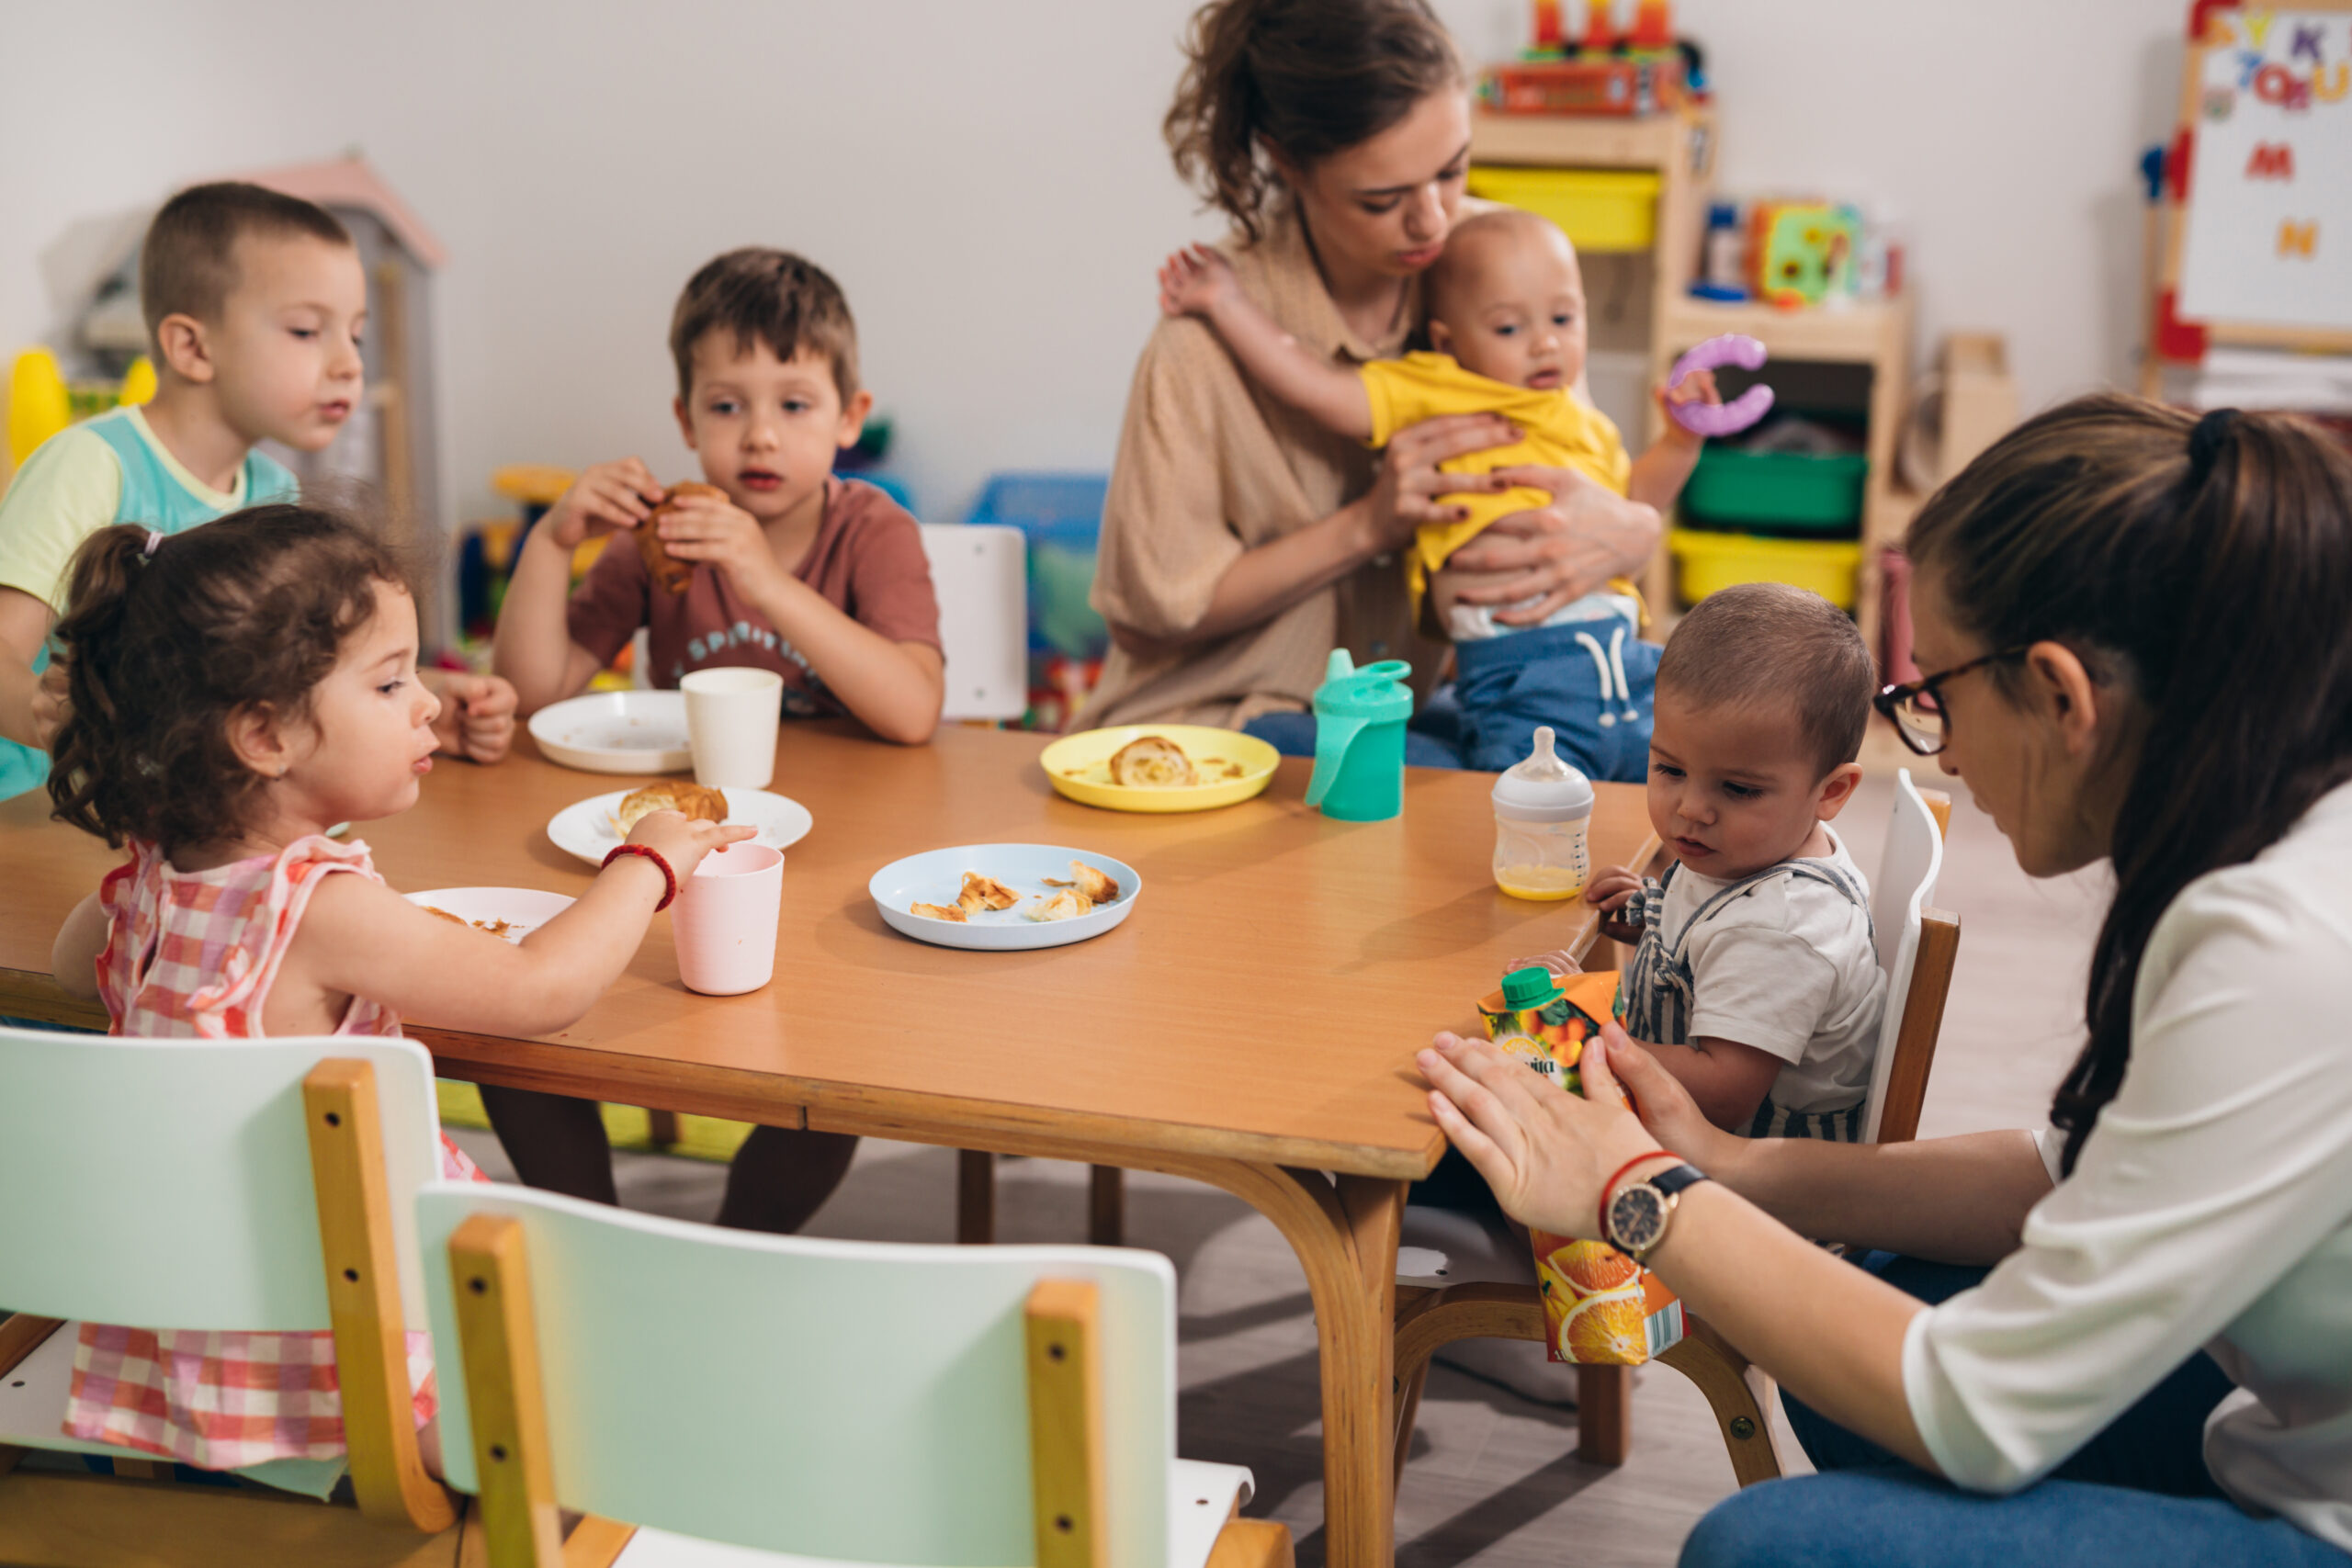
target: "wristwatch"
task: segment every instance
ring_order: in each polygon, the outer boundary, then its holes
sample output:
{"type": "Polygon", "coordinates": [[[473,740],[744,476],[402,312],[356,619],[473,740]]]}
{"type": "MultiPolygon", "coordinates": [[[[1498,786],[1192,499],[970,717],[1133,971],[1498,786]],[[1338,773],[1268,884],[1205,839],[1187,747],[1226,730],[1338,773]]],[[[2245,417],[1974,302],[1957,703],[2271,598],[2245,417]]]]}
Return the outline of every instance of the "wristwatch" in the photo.
{"type": "Polygon", "coordinates": [[[1681,1190],[1708,1178],[1694,1167],[1684,1162],[1667,1168],[1642,1180],[1623,1183],[1610,1195],[1604,1212],[1604,1240],[1641,1265],[1664,1239],[1681,1190]]]}

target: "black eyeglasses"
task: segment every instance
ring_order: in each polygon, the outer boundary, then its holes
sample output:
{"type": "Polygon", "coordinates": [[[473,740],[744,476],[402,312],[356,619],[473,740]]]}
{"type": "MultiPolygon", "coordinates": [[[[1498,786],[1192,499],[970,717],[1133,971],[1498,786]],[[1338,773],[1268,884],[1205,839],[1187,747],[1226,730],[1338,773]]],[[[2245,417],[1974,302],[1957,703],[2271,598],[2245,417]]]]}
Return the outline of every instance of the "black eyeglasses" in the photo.
{"type": "Polygon", "coordinates": [[[1902,742],[1917,756],[1933,756],[1944,750],[1949,741],[1947,716],[1939,691],[1944,683],[1984,666],[2023,657],[2031,645],[2023,645],[1987,654],[1918,681],[1884,686],[1872,701],[1877,711],[1892,721],[1902,742]]]}

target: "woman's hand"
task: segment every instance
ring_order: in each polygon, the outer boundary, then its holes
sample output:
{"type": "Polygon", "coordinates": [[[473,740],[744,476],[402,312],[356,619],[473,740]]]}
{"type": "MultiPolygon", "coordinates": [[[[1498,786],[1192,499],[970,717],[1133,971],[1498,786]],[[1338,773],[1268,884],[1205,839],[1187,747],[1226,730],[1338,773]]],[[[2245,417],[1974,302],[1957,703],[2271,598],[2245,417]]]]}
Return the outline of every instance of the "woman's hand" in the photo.
{"type": "Polygon", "coordinates": [[[1612,1024],[1586,1050],[1578,1064],[1585,1095],[1566,1094],[1487,1042],[1472,1042],[1443,1032],[1416,1060],[1433,1086],[1428,1102],[1442,1129],[1487,1182],[1508,1215],[1532,1227],[1559,1235],[1596,1240],[1602,1184],[1628,1161],[1662,1147],[1623,1102],[1608,1063],[1639,1050],[1612,1024]]]}
{"type": "Polygon", "coordinates": [[[1649,560],[1664,527],[1657,509],[1613,493],[1577,470],[1537,466],[1499,468],[1487,477],[1496,490],[1524,486],[1551,493],[1551,505],[1501,517],[1448,561],[1449,572],[1481,575],[1485,581],[1462,582],[1454,596],[1464,604],[1517,606],[1496,614],[1496,620],[1513,626],[1532,626],[1615,577],[1634,574],[1649,560]]]}
{"type": "Polygon", "coordinates": [[[1405,548],[1423,524],[1457,522],[1467,516],[1466,506],[1439,503],[1438,496],[1500,491],[1510,487],[1499,475],[1444,474],[1438,466],[1453,458],[1517,441],[1517,427],[1498,414],[1458,414],[1428,420],[1396,432],[1384,452],[1382,464],[1366,501],[1376,554],[1405,548]]]}
{"type": "Polygon", "coordinates": [[[539,525],[552,542],[571,549],[590,536],[634,526],[644,521],[665,493],[640,459],[631,457],[591,466],[559,499],[539,525]]]}

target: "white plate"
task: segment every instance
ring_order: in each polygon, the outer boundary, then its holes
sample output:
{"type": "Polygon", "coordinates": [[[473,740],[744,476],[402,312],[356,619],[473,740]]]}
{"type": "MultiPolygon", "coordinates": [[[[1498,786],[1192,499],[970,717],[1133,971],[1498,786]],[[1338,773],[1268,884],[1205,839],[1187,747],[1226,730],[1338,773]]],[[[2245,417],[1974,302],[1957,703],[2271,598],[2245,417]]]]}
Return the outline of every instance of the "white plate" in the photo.
{"type": "Polygon", "coordinates": [[[943,849],[911,856],[880,869],[870,881],[869,892],[885,921],[901,933],[939,945],[983,951],[1029,950],[1069,944],[1102,934],[1125,920],[1140,892],[1140,878],[1131,867],[1106,856],[1066,847],[1018,844],[991,844],[943,849]],[[1051,921],[1032,921],[1022,913],[1023,904],[1004,911],[982,911],[959,923],[912,914],[910,906],[916,901],[949,906],[956,904],[966,871],[993,877],[1027,901],[1058,892],[1043,885],[1046,878],[1068,879],[1071,860],[1082,861],[1117,881],[1119,897],[1082,917],[1051,921]]]}
{"type": "Polygon", "coordinates": [[[574,903],[572,897],[535,889],[503,887],[462,887],[424,891],[406,895],[407,900],[419,906],[438,908],[516,943],[574,903]]]}
{"type": "Polygon", "coordinates": [[[646,690],[594,694],[554,704],[533,714],[527,728],[548,759],[562,765],[591,772],[636,774],[682,772],[692,766],[684,694],[678,692],[646,690]]]}
{"type": "MultiPolygon", "coordinates": [[[[615,815],[622,799],[634,791],[616,791],[575,803],[552,817],[546,829],[554,845],[593,864],[599,864],[624,839],[615,827],[615,815]]],[[[759,832],[752,841],[781,852],[806,836],[814,824],[808,809],[791,798],[765,791],[735,789],[721,791],[728,802],[728,823],[753,826],[759,832]]]]}

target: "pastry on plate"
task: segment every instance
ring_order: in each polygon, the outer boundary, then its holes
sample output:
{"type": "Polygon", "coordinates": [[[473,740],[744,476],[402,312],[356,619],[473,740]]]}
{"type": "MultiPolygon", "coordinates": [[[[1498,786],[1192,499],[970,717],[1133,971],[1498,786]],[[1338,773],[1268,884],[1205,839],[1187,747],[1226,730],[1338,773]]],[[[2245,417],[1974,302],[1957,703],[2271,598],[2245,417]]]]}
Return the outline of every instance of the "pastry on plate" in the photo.
{"type": "Polygon", "coordinates": [[[656,524],[680,502],[691,496],[700,495],[727,500],[726,493],[718,487],[697,481],[682,481],[667,488],[663,500],[634,531],[638,547],[650,576],[662,590],[673,595],[684,593],[693,575],[693,563],[672,557],[659,535],[656,524]]]}
{"type": "Polygon", "coordinates": [[[462,926],[470,926],[471,922],[454,913],[434,906],[420,906],[429,914],[441,919],[462,926]]]}
{"type": "Polygon", "coordinates": [[[624,838],[644,816],[665,809],[678,810],[691,819],[724,822],[728,814],[727,800],[721,792],[689,781],[662,780],[625,795],[613,813],[616,832],[624,838]]]}
{"type": "Polygon", "coordinates": [[[1192,786],[1198,782],[1193,763],[1180,747],[1163,737],[1145,734],[1127,743],[1110,758],[1109,770],[1113,783],[1123,787],[1167,788],[1192,786]]]}
{"type": "Polygon", "coordinates": [[[910,904],[910,908],[911,913],[917,916],[956,923],[967,923],[966,912],[956,906],[943,906],[917,901],[910,904]]]}
{"type": "Polygon", "coordinates": [[[996,880],[974,872],[966,872],[956,905],[967,915],[988,910],[1002,910],[1012,908],[1019,900],[1017,895],[996,880]]]}
{"type": "Polygon", "coordinates": [[[1034,902],[1023,908],[1023,912],[1030,920],[1041,922],[1078,918],[1092,911],[1093,902],[1084,894],[1074,888],[1066,888],[1051,897],[1034,902]]]}
{"type": "Polygon", "coordinates": [[[1105,873],[1083,862],[1073,860],[1070,863],[1072,877],[1067,880],[1046,878],[1040,879],[1045,886],[1058,888],[1075,888],[1093,904],[1102,905],[1114,902],[1119,896],[1119,884],[1105,873]]]}

